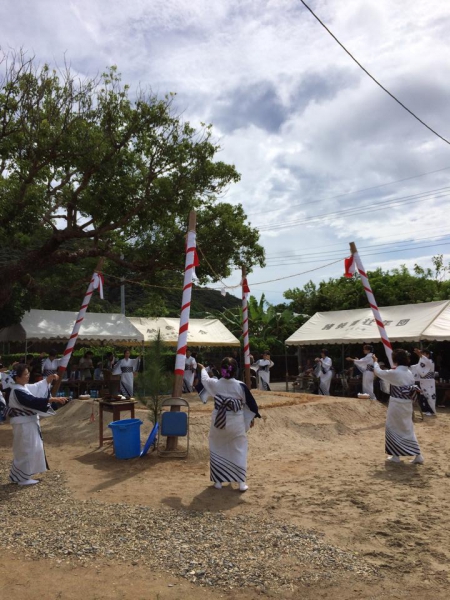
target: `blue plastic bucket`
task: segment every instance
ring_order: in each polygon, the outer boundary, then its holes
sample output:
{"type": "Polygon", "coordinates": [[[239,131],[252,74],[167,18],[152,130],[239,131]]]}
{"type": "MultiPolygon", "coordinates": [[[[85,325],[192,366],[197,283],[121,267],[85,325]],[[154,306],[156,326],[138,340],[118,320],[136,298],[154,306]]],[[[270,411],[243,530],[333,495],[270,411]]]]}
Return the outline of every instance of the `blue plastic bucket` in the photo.
{"type": "Polygon", "coordinates": [[[119,459],[128,459],[138,457],[140,456],[140,427],[143,422],[139,419],[125,419],[111,422],[108,426],[112,431],[115,456],[119,459]]]}

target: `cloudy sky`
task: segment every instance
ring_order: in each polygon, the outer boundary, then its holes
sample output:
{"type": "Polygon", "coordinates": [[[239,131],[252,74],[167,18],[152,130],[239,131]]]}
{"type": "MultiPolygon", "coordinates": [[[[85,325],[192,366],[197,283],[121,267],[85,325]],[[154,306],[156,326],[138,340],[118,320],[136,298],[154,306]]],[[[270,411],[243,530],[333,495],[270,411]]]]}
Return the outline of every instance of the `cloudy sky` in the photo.
{"type": "MultiPolygon", "coordinates": [[[[367,270],[376,266],[392,269],[400,264],[430,266],[433,254],[441,253],[450,260],[450,146],[431,133],[390,98],[350,59],[298,0],[3,0],[0,5],[0,44],[3,49],[24,47],[41,61],[62,63],[64,54],[74,70],[91,77],[114,63],[131,87],[151,87],[156,93],[177,92],[177,107],[193,124],[211,122],[223,149],[219,158],[235,164],[243,179],[229,190],[226,201],[243,203],[251,223],[261,229],[261,241],[267,252],[267,268],[254,270],[249,283],[256,296],[264,291],[271,302],[282,302],[284,290],[342,274],[342,263],[330,264],[348,255],[348,243],[355,240],[367,270]],[[276,283],[267,281],[317,269],[276,283]]],[[[432,128],[450,140],[450,3],[439,0],[310,0],[310,6],[349,50],[375,77],[432,128]]],[[[238,272],[226,282],[238,284],[238,272]]]]}

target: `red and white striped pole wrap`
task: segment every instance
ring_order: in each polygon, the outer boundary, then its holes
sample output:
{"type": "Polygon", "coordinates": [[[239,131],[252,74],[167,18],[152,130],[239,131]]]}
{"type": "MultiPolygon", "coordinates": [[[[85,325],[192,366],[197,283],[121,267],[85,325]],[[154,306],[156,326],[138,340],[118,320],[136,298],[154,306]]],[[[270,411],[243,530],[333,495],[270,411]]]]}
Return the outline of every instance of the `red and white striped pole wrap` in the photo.
{"type": "Polygon", "coordinates": [[[250,363],[249,333],[248,304],[248,299],[250,291],[246,277],[246,270],[244,266],[242,269],[242,310],[243,318],[242,325],[244,345],[244,380],[249,389],[251,386],[250,363]]]}
{"type": "Polygon", "coordinates": [[[390,366],[393,367],[392,356],[392,346],[388,336],[377,304],[366,273],[359,255],[357,251],[351,253],[352,254],[355,266],[360,274],[362,283],[370,306],[372,310],[379,332],[390,366]]]}
{"type": "Polygon", "coordinates": [[[244,363],[245,367],[250,367],[250,359],[249,336],[249,330],[248,307],[248,298],[250,291],[246,278],[243,278],[242,283],[242,311],[243,319],[242,326],[244,345],[244,363]]]}
{"type": "Polygon", "coordinates": [[[99,288],[101,298],[103,299],[103,275],[96,270],[93,275],[84,298],[70,337],[62,358],[60,360],[58,371],[65,371],[69,362],[72,353],[75,346],[82,322],[83,321],[93,293],[95,289],[99,288]]]}
{"type": "Polygon", "coordinates": [[[189,231],[187,235],[187,242],[184,279],[179,333],[175,366],[175,375],[183,376],[185,368],[185,361],[187,345],[187,337],[188,333],[192,291],[192,280],[195,269],[199,264],[196,248],[196,235],[195,231],[189,231]]]}

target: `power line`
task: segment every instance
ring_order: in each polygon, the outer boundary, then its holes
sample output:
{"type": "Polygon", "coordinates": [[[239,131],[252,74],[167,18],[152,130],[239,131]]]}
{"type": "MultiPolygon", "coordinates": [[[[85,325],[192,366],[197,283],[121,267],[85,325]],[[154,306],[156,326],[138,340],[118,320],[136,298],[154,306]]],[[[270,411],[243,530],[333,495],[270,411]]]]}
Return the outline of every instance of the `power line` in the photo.
{"type": "MultiPolygon", "coordinates": [[[[429,245],[410,247],[412,248],[403,248],[395,250],[364,253],[364,256],[369,256],[382,255],[394,253],[403,252],[410,250],[416,250],[435,247],[438,246],[445,246],[450,245],[450,242],[446,242],[442,243],[437,243],[429,245]]],[[[291,263],[281,262],[276,264],[272,264],[265,267],[266,268],[278,267],[282,266],[286,266],[286,264],[308,264],[312,262],[319,262],[317,261],[300,261],[296,262],[289,262],[291,263]]]]}
{"type": "Polygon", "coordinates": [[[448,191],[450,187],[446,187],[430,192],[426,192],[380,202],[374,207],[370,205],[357,206],[328,213],[324,213],[315,216],[305,217],[303,219],[291,220],[288,222],[280,222],[257,228],[262,232],[292,227],[296,225],[301,225],[316,221],[333,217],[338,217],[344,215],[348,216],[362,213],[373,212],[380,210],[384,210],[389,207],[393,208],[407,204],[411,204],[419,202],[423,200],[438,199],[449,195],[448,191]],[[434,192],[443,192],[447,192],[432,196],[434,192]]]}
{"type": "MultiPolygon", "coordinates": [[[[333,247],[338,246],[342,246],[342,242],[335,242],[337,243],[328,244],[320,247],[320,249],[333,247]]],[[[271,254],[272,257],[277,256],[284,257],[285,251],[278,252],[272,253],[271,254]]],[[[435,226],[432,227],[420,228],[421,231],[430,231],[428,230],[438,231],[435,226]]],[[[386,236],[377,236],[377,239],[392,239],[392,235],[388,235],[386,236]]],[[[413,240],[398,240],[391,243],[402,243],[408,241],[415,241],[413,240]]],[[[446,229],[441,235],[443,237],[450,233],[446,229]]],[[[359,236],[356,236],[355,241],[363,238],[359,238],[359,236]]],[[[360,246],[359,242],[357,246],[360,246]]]]}
{"type": "MultiPolygon", "coordinates": [[[[337,250],[327,251],[309,252],[298,254],[299,253],[287,254],[283,254],[275,256],[270,256],[266,257],[266,260],[271,261],[278,261],[282,259],[309,258],[316,257],[326,257],[330,258],[334,255],[341,254],[346,250],[340,248],[337,250]]],[[[421,241],[426,241],[438,239],[442,241],[449,237],[450,233],[432,236],[420,238],[413,240],[404,240],[404,241],[381,244],[358,245],[359,250],[388,247],[409,244],[415,244],[421,241]]],[[[411,248],[403,246],[403,249],[407,250],[411,248]]]]}
{"type": "MultiPolygon", "coordinates": [[[[373,190],[377,189],[398,183],[400,183],[440,172],[450,169],[450,166],[444,168],[401,179],[378,185],[347,192],[326,198],[321,199],[314,201],[303,203],[289,204],[289,209],[295,206],[306,206],[311,204],[315,204],[323,202],[327,202],[334,199],[338,199],[346,196],[373,190]]],[[[256,213],[250,213],[246,216],[260,215],[260,212],[256,213]]],[[[284,209],[280,208],[281,209],[276,209],[272,212],[277,212],[284,209]]]]}
{"type": "Polygon", "coordinates": [[[373,76],[371,74],[350,52],[312,10],[306,3],[304,0],[299,0],[322,26],[333,38],[350,57],[369,77],[395,101],[418,121],[430,131],[446,143],[450,145],[450,141],[441,135],[421,119],[411,110],[406,106],[373,76]]]}

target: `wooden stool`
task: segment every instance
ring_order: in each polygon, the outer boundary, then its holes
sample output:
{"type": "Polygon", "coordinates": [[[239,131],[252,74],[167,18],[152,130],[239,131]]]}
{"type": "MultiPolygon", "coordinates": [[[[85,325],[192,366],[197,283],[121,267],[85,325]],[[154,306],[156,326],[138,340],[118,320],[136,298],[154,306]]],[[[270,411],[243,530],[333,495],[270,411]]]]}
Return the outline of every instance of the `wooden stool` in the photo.
{"type": "Polygon", "coordinates": [[[99,400],[99,447],[102,447],[105,441],[112,441],[113,437],[104,437],[103,412],[109,412],[113,414],[113,421],[117,421],[121,419],[121,412],[131,412],[131,418],[135,418],[135,406],[138,402],[134,400],[121,400],[115,401],[99,400]]]}

